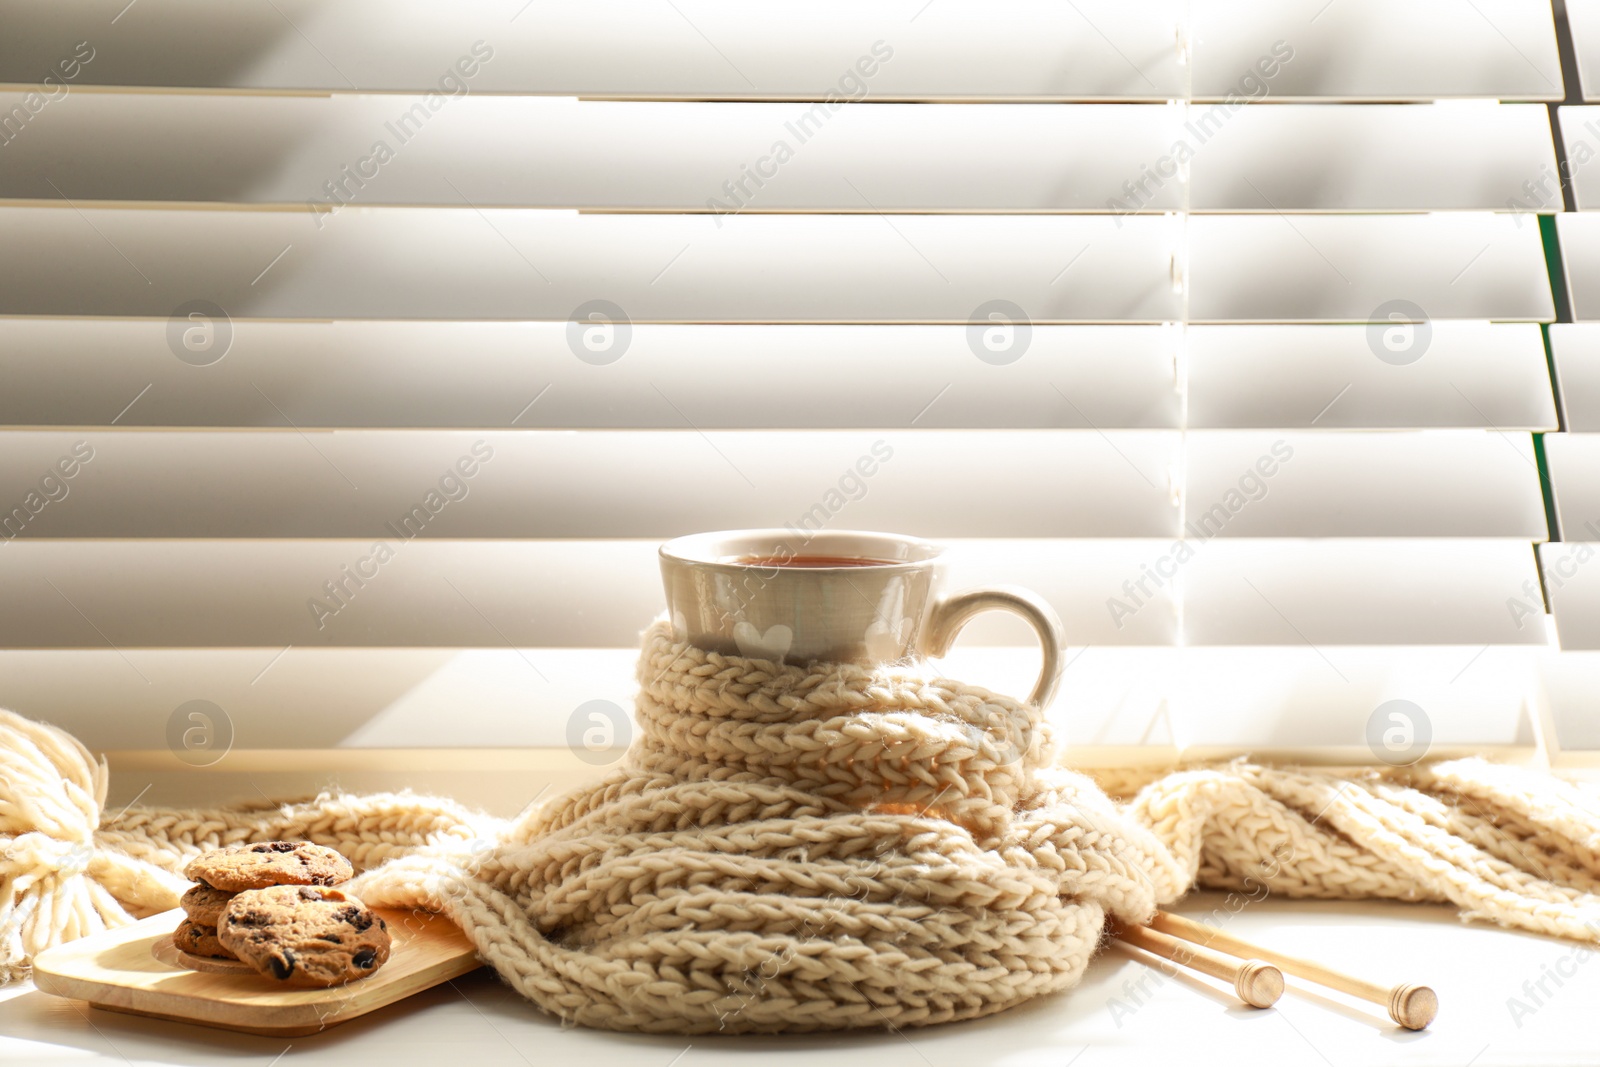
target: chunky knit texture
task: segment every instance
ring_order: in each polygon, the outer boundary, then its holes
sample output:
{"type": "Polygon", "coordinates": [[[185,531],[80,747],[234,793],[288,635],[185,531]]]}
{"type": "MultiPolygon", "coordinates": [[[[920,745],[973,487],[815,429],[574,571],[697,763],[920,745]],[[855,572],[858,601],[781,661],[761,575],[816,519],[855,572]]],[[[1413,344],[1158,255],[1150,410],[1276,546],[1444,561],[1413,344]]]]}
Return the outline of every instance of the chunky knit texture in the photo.
{"type": "MultiPolygon", "coordinates": [[[[639,667],[638,738],[618,771],[507,823],[470,812],[448,801],[405,794],[318,797],[308,802],[207,811],[103,810],[107,769],[64,732],[0,711],[0,978],[20,977],[44,947],[177,905],[183,864],[202,850],[237,841],[300,838],[339,848],[364,872],[349,888],[372,904],[440,910],[464,928],[485,960],[530,1001],[570,1022],[611,1029],[678,1033],[783,1031],[919,1025],[980,1016],[1076,983],[1100,940],[1107,915],[1136,924],[1195,885],[1297,896],[1451,901],[1468,917],[1590,941],[1600,930],[1600,808],[1591,796],[1546,775],[1474,760],[1349,775],[1239,763],[1169,772],[1118,804],[1089,779],[1054,766],[1048,730],[1035,708],[956,682],[906,671],[818,665],[802,668],[713,654],[674,641],[661,624],[648,631],[639,667]]],[[[1101,777],[1115,795],[1133,794],[1131,775],[1101,777]]]]}

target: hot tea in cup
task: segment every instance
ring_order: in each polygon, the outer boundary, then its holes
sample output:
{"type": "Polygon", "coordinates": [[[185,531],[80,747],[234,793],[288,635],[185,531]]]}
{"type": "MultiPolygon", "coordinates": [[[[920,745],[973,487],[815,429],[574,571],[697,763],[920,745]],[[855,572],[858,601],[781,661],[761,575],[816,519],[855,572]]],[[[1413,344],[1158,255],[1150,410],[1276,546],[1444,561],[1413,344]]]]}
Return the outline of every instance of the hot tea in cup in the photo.
{"type": "Polygon", "coordinates": [[[1043,707],[1056,693],[1062,640],[1059,619],[1045,600],[1026,590],[1003,586],[946,594],[940,545],[892,534],[849,531],[816,531],[799,544],[793,530],[752,530],[697,534],[667,542],[658,553],[675,637],[712,652],[798,665],[814,661],[879,666],[944,655],[968,620],[987,610],[1006,610],[1022,616],[1034,629],[1044,650],[1041,676],[1028,700],[1043,707]]]}

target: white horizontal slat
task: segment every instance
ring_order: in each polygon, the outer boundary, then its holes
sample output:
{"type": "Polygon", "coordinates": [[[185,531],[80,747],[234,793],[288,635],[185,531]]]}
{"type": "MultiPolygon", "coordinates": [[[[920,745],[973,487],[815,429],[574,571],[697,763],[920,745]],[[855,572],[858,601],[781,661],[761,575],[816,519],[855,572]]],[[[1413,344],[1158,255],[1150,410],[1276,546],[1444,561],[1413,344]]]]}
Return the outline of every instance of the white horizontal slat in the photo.
{"type": "Polygon", "coordinates": [[[374,427],[734,429],[851,427],[1154,429],[1180,426],[1176,366],[1180,331],[1170,326],[1039,326],[1012,334],[1015,350],[992,351],[965,326],[717,325],[635,324],[612,362],[596,365],[565,323],[421,322],[234,322],[193,360],[222,357],[199,368],[175,356],[166,320],[0,318],[0,425],[61,426],[374,427]]]}
{"type": "MultiPolygon", "coordinates": [[[[913,430],[854,432],[600,432],[593,434],[379,430],[368,432],[66,432],[8,433],[0,471],[0,501],[15,502],[0,518],[5,537],[667,537],[703,529],[760,526],[907,528],[932,537],[1179,537],[1179,519],[1171,486],[1178,475],[1179,436],[1170,432],[948,432],[913,430]],[[93,449],[71,478],[50,477],[55,465],[93,449]]],[[[1544,506],[1530,437],[1477,430],[1340,434],[1207,431],[1188,435],[1185,516],[1191,537],[1547,537],[1544,506]]],[[[1563,450],[1557,498],[1568,502],[1562,474],[1575,486],[1599,486],[1600,452],[1575,476],[1563,450]]]]}
{"type": "Polygon", "coordinates": [[[1581,85],[1583,100],[1600,100],[1600,3],[1595,0],[1564,0],[1569,27],[1571,32],[1581,85]]]}
{"type": "MultiPolygon", "coordinates": [[[[1553,614],[1560,648],[1564,650],[1600,650],[1600,541],[1595,540],[1594,530],[1573,531],[1574,540],[1538,546],[1546,596],[1553,614]]],[[[1593,690],[1588,693],[1589,711],[1593,714],[1593,690]]]]}
{"type": "MultiPolygon", "coordinates": [[[[1179,109],[1147,105],[877,105],[839,108],[799,103],[649,103],[471,95],[430,113],[423,97],[386,95],[279,98],[182,94],[83,94],[72,106],[46,110],[7,149],[0,194],[12,198],[274,204],[328,211],[350,204],[645,209],[679,211],[1079,211],[1100,212],[1182,135],[1179,109]]],[[[1142,205],[1153,212],[1183,207],[1184,187],[1169,181],[1142,205]]],[[[0,115],[20,98],[0,96],[0,115]]]]}
{"type": "MultiPolygon", "coordinates": [[[[460,538],[667,538],[701,529],[773,526],[913,529],[929,537],[1176,537],[1179,435],[1173,431],[880,431],[815,432],[636,432],[538,433],[482,431],[210,432],[10,432],[0,459],[0,499],[15,503],[0,515],[0,534],[8,538],[227,537],[460,538]],[[51,475],[62,460],[75,468],[71,479],[51,475]]],[[[1303,431],[1196,431],[1187,436],[1184,516],[1191,537],[1547,537],[1543,500],[1531,440],[1526,436],[1472,430],[1350,434],[1303,431]]],[[[1587,469],[1577,484],[1600,485],[1587,469]]]]}
{"type": "MultiPolygon", "coordinates": [[[[1383,428],[1470,427],[1548,431],[1558,425],[1541,330],[1534,324],[1436,321],[1395,341],[1413,346],[1392,351],[1384,342],[1388,325],[1298,325],[1198,326],[1186,331],[1188,370],[1187,424],[1192,428],[1383,428]]],[[[1552,326],[1553,340],[1559,331],[1582,327],[1552,326]]]]}
{"type": "Polygon", "coordinates": [[[1435,99],[1451,97],[1549,100],[1562,98],[1562,79],[1550,3],[1542,0],[1413,0],[1398,5],[1382,0],[1357,0],[1329,5],[1323,0],[1208,0],[1193,4],[1191,34],[1196,42],[1193,90],[1196,96],[1250,95],[1246,80],[1276,40],[1292,46],[1294,55],[1268,83],[1273,97],[1335,97],[1355,99],[1435,99]]]}
{"type": "Polygon", "coordinates": [[[1331,645],[1546,645],[1541,606],[1535,616],[1520,619],[1506,607],[1512,599],[1530,597],[1537,603],[1538,579],[1534,555],[1527,541],[1455,540],[1328,540],[1276,541],[1218,538],[1204,543],[1185,566],[1184,611],[1185,641],[1193,645],[1290,645],[1319,649],[1331,645]]]}
{"type": "Polygon", "coordinates": [[[1600,541],[1600,433],[1561,433],[1545,435],[1543,439],[1551,487],[1564,540],[1583,540],[1600,541]]]}
{"type": "Polygon", "coordinates": [[[1560,394],[1565,428],[1572,432],[1600,431],[1600,324],[1558,323],[1550,327],[1550,347],[1560,394]]]}
{"type": "MultiPolygon", "coordinates": [[[[0,649],[76,648],[411,647],[633,648],[662,603],[655,541],[394,541],[385,561],[371,540],[314,540],[16,541],[0,546],[0,598],[31,609],[0,618],[0,649]],[[333,581],[346,582],[342,605],[325,588],[333,581]],[[344,573],[345,566],[365,579],[359,586],[344,573]]],[[[1176,614],[1170,588],[1152,589],[1137,612],[1114,617],[1106,603],[1172,542],[1132,540],[953,542],[948,563],[950,590],[997,583],[1029,586],[1054,604],[1070,645],[1169,645],[1175,640],[1176,614]]],[[[1016,617],[986,614],[963,632],[963,640],[978,645],[1022,646],[1032,639],[1016,617]]]]}
{"type": "MultiPolygon", "coordinates": [[[[0,652],[0,706],[65,727],[93,750],[158,751],[168,746],[167,724],[181,704],[205,699],[223,714],[235,750],[567,747],[569,718],[588,700],[608,700],[628,711],[636,690],[634,649],[316,649],[298,648],[163,650],[89,650],[0,652]]],[[[1595,681],[1595,661],[1586,673],[1572,668],[1585,657],[1536,650],[1474,647],[1339,648],[1332,655],[1347,683],[1342,685],[1314,650],[1299,648],[1068,648],[1062,686],[1050,713],[1059,740],[1070,751],[1085,746],[1344,750],[1368,762],[1366,724],[1378,706],[1391,699],[1409,699],[1426,714],[1433,747],[1528,745],[1526,706],[1537,699],[1540,687],[1572,675],[1571,685],[1595,681]]],[[[941,664],[950,675],[1004,693],[1026,693],[1039,670],[1037,649],[969,646],[963,641],[941,664]]],[[[1557,718],[1564,745],[1600,748],[1600,732],[1576,716],[1557,718]]],[[[200,751],[189,757],[200,764],[222,755],[200,751]]],[[[1558,717],[1570,702],[1551,698],[1558,717]]]]}
{"type": "Polygon", "coordinates": [[[1550,321],[1554,311],[1538,226],[1524,217],[1473,213],[1387,216],[1284,215],[1200,216],[1188,220],[1190,296],[1189,313],[1191,321],[1277,320],[1366,322],[1386,317],[1399,301],[1430,319],[1493,319],[1550,321]]]}
{"type": "Polygon", "coordinates": [[[1316,0],[1150,0],[1134,7],[1109,0],[946,0],[934,6],[902,0],[770,0],[756,8],[726,0],[557,0],[529,5],[523,0],[458,0],[446,8],[421,0],[280,0],[264,9],[191,0],[141,0],[137,14],[120,15],[118,0],[87,0],[65,8],[7,0],[0,12],[8,31],[0,53],[0,81],[35,82],[97,26],[94,57],[77,77],[85,84],[347,91],[432,90],[464,59],[473,91],[702,98],[820,97],[868,92],[876,98],[1111,98],[1156,100],[1237,95],[1427,100],[1445,97],[1560,99],[1562,91],[1550,6],[1540,0],[1476,0],[1466,12],[1451,0],[1342,0],[1337,10],[1321,11],[1316,0]],[[886,56],[875,68],[857,63],[886,56]]]}
{"type": "MultiPolygon", "coordinates": [[[[19,649],[78,648],[373,647],[634,647],[640,630],[661,608],[654,541],[412,541],[393,544],[393,556],[380,564],[368,540],[17,541],[0,548],[0,595],[31,610],[0,619],[0,647],[19,649]],[[343,607],[329,597],[324,582],[347,581],[343,607]],[[357,588],[341,571],[346,565],[373,575],[357,588]]],[[[1199,543],[1185,560],[1172,540],[956,542],[950,564],[952,588],[999,582],[1032,587],[1061,613],[1068,645],[1166,645],[1179,641],[1174,575],[1182,574],[1183,642],[1192,645],[1545,644],[1542,619],[1517,619],[1506,603],[1539,587],[1528,542],[1473,540],[1216,540],[1199,543]]],[[[1015,618],[985,618],[972,625],[972,643],[1023,646],[1028,636],[1015,618]]]]}
{"type": "MultiPolygon", "coordinates": [[[[1238,109],[1228,105],[875,105],[816,110],[800,103],[661,103],[470,95],[430,112],[426,97],[382,95],[273,98],[232,95],[92,93],[42,113],[6,146],[0,196],[25,199],[270,204],[329,211],[351,204],[733,211],[1040,212],[1303,210],[1498,210],[1525,198],[1522,183],[1556,168],[1547,111],[1541,106],[1279,105],[1238,109]],[[1003,146],[1004,167],[975,145],[1003,146]],[[1189,152],[1187,180],[1176,173],[1175,159],[1189,152]]],[[[1560,210],[1559,184],[1552,199],[1529,204],[1528,210],[1560,210]]],[[[22,102],[24,94],[0,94],[0,116],[22,102]]]]}
{"type": "Polygon", "coordinates": [[[1193,150],[1189,207],[1197,211],[1273,211],[1504,210],[1514,197],[1519,204],[1528,201],[1522,183],[1549,175],[1551,193],[1524,209],[1554,213],[1563,207],[1547,108],[1535,105],[1270,105],[1230,110],[1227,104],[1191,105],[1179,141],[1193,150]]]}
{"type": "Polygon", "coordinates": [[[742,215],[615,215],[523,210],[352,208],[330,218],[295,212],[0,207],[0,232],[7,233],[9,254],[0,261],[0,314],[166,317],[195,301],[209,301],[234,318],[568,319],[593,300],[608,300],[632,321],[933,321],[965,323],[995,299],[1009,300],[1034,321],[1176,321],[1181,302],[1170,277],[1183,222],[1177,217],[1002,216],[742,215]]]}
{"type": "Polygon", "coordinates": [[[1331,433],[1314,431],[1196,432],[1187,436],[1185,526],[1190,537],[1468,537],[1545,539],[1548,535],[1539,471],[1530,435],[1471,430],[1414,432],[1331,433]]]}
{"type": "Polygon", "coordinates": [[[667,538],[706,529],[758,527],[908,529],[930,537],[1173,537],[1179,532],[1171,479],[1177,467],[1179,433],[1143,431],[973,431],[693,432],[362,431],[358,432],[10,432],[0,436],[0,501],[21,503],[35,492],[37,512],[0,512],[0,536],[91,538],[141,537],[464,538],[667,538]],[[43,478],[78,446],[94,450],[72,479],[54,478],[46,487],[60,499],[38,496],[43,478]]]}
{"type": "MultiPolygon", "coordinates": [[[[1439,321],[1411,337],[1416,350],[1395,354],[1384,347],[1384,326],[1337,325],[1159,326],[1035,326],[1014,362],[997,365],[977,358],[965,326],[725,326],[637,324],[617,361],[598,367],[576,357],[565,323],[233,322],[223,359],[199,368],[174,357],[164,320],[0,319],[0,425],[131,426],[599,428],[836,428],[913,425],[919,428],[1178,428],[1177,358],[1186,345],[1189,426],[1196,429],[1493,427],[1505,430],[1553,430],[1557,423],[1542,339],[1537,325],[1439,321]],[[449,353],[450,374],[438,373],[439,353],[449,353]],[[783,404],[751,404],[748,398],[779,396],[783,404]],[[671,387],[692,372],[694,388],[671,387]]],[[[1551,328],[1569,426],[1583,403],[1582,373],[1600,360],[1586,356],[1585,325],[1559,324],[1551,328]]],[[[1591,408],[1600,429],[1600,397],[1591,408]]]]}
{"type": "Polygon", "coordinates": [[[1556,215],[1556,225],[1572,316],[1578,322],[1600,320],[1600,214],[1587,212],[1573,212],[1556,215]]]}
{"type": "Polygon", "coordinates": [[[87,84],[343,91],[434,90],[467,59],[465,83],[474,92],[680,98],[846,98],[866,92],[876,99],[967,98],[1123,98],[1164,100],[1180,96],[1185,82],[1175,32],[1185,6],[1177,0],[1152,0],[1134,11],[1115,0],[1078,0],[1067,6],[1044,0],[953,0],[926,9],[901,0],[771,0],[756,7],[727,0],[457,0],[446,7],[423,0],[278,0],[262,8],[191,0],[140,0],[139,10],[120,18],[115,0],[88,0],[68,10],[9,0],[0,9],[7,33],[0,52],[0,81],[34,82],[96,25],[104,42],[78,79],[87,84]]]}
{"type": "Polygon", "coordinates": [[[1182,317],[1185,278],[1191,321],[1366,321],[1405,300],[1431,318],[1548,320],[1554,315],[1538,230],[1520,217],[1472,213],[1375,216],[909,216],[897,219],[859,215],[601,215],[519,210],[353,208],[329,219],[302,213],[0,207],[0,228],[11,234],[11,255],[0,261],[0,314],[166,317],[197,300],[209,301],[235,318],[567,319],[590,300],[608,299],[634,321],[969,321],[993,300],[1007,300],[1033,321],[1176,321],[1182,317]],[[1173,278],[1187,234],[1188,266],[1173,278]]]}

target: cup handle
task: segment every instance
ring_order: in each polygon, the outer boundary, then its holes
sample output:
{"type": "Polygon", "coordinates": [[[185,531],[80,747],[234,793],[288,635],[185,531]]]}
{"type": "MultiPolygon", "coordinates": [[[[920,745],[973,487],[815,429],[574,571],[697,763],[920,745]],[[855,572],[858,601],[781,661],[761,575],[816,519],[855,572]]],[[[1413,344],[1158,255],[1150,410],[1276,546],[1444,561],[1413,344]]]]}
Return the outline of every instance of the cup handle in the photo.
{"type": "Polygon", "coordinates": [[[1002,586],[961,592],[941,599],[933,606],[925,632],[924,654],[939,658],[946,654],[965,625],[976,615],[989,610],[1005,610],[1021,616],[1033,627],[1041,643],[1043,658],[1040,675],[1028,702],[1042,709],[1047,706],[1056,694],[1060,678],[1060,652],[1064,641],[1059,616],[1044,599],[1029,591],[1018,587],[1002,586]]]}

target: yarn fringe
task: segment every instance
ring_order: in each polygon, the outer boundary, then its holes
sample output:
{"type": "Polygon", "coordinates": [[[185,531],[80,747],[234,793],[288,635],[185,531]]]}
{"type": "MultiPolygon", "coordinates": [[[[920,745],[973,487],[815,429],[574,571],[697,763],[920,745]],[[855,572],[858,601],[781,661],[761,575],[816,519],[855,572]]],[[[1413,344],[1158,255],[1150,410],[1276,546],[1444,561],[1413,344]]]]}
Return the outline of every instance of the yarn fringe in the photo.
{"type": "Polygon", "coordinates": [[[676,641],[661,623],[645,634],[637,709],[640,734],[623,765],[600,781],[505,822],[447,800],[408,793],[326,794],[300,801],[199,811],[138,808],[106,813],[107,767],[65,731],[0,710],[0,982],[22,978],[43,949],[177,906],[183,866],[201,851],[240,841],[304,838],[339,849],[362,871],[350,888],[372,904],[442,911],[465,930],[484,960],[530,1001],[571,1023],[644,1033],[777,1032],[928,1024],[981,1016],[1077,983],[1100,941],[1107,916],[1138,924],[1195,886],[1261,896],[1449,902],[1467,919],[1586,941],[1600,940],[1600,806],[1592,795],[1546,774],[1475,759],[1349,774],[1237,762],[1173,771],[1146,783],[1130,772],[1088,778],[1056,766],[1048,728],[1035,708],[951,680],[836,665],[788,666],[709,653],[676,641]]]}

